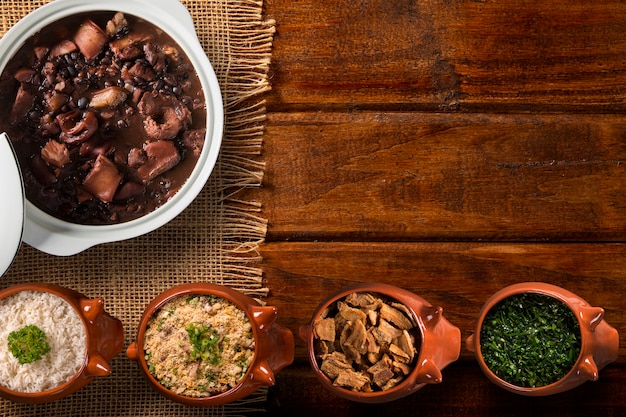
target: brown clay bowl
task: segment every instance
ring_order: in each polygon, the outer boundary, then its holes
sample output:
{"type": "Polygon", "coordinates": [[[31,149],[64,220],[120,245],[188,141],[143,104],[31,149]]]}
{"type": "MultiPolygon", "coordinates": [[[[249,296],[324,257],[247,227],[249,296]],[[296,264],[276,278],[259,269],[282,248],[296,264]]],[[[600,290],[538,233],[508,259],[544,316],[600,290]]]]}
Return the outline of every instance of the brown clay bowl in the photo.
{"type": "Polygon", "coordinates": [[[142,373],[148,382],[156,392],[173,401],[187,405],[204,407],[221,405],[244,398],[264,386],[271,386],[275,384],[275,373],[292,363],[294,358],[294,338],[292,332],[276,323],[278,312],[277,307],[263,306],[254,299],[226,286],[207,283],[191,283],[175,286],[165,291],[152,300],[143,313],[138,328],[137,340],[129,345],[127,352],[128,358],[137,362],[142,373]],[[239,383],[231,389],[218,394],[202,397],[191,397],[175,393],[161,384],[151,373],[143,349],[147,327],[150,319],[163,305],[178,296],[195,295],[213,295],[229,301],[244,312],[252,327],[254,339],[254,360],[239,383]]]}
{"type": "Polygon", "coordinates": [[[73,290],[56,285],[41,283],[26,283],[9,287],[0,291],[0,300],[23,291],[38,291],[50,293],[62,298],[75,310],[85,327],[86,339],[86,350],[83,364],[76,374],[66,382],[54,388],[39,392],[30,393],[14,391],[0,385],[0,396],[7,399],[17,402],[37,404],[51,402],[67,396],[77,391],[88,384],[96,377],[108,376],[111,372],[109,361],[115,356],[122,351],[124,344],[124,333],[121,321],[110,316],[104,309],[104,300],[100,298],[88,298],[73,290]]]}
{"type": "Polygon", "coordinates": [[[474,353],[481,369],[488,379],[498,386],[514,393],[527,396],[544,396],[563,392],[578,386],[589,380],[594,381],[599,378],[599,371],[617,358],[618,352],[619,338],[617,330],[609,325],[604,319],[604,310],[599,307],[593,307],[580,297],[564,288],[541,282],[526,282],[505,287],[490,297],[484,305],[479,315],[475,331],[466,341],[467,348],[474,353]],[[511,296],[526,293],[535,293],[550,296],[564,303],[574,314],[578,322],[581,339],[580,354],[569,372],[559,380],[548,385],[536,387],[523,387],[512,384],[498,377],[487,365],[481,352],[480,332],[487,313],[499,302],[511,296]]]}
{"type": "Polygon", "coordinates": [[[319,305],[312,317],[310,324],[302,326],[299,330],[299,335],[307,346],[309,361],[316,376],[324,387],[339,397],[353,401],[365,403],[383,403],[404,397],[418,390],[428,384],[436,384],[442,381],[441,370],[453,361],[457,360],[460,353],[460,330],[443,317],[441,307],[435,307],[422,298],[413,293],[397,287],[381,283],[361,283],[346,287],[331,295],[319,305]],[[413,321],[418,325],[412,330],[417,332],[415,345],[419,346],[416,358],[412,369],[399,384],[390,389],[370,392],[360,392],[334,385],[332,380],[323,372],[316,356],[316,343],[314,329],[315,322],[322,317],[326,309],[353,293],[369,293],[393,300],[403,305],[409,310],[413,321]]]}

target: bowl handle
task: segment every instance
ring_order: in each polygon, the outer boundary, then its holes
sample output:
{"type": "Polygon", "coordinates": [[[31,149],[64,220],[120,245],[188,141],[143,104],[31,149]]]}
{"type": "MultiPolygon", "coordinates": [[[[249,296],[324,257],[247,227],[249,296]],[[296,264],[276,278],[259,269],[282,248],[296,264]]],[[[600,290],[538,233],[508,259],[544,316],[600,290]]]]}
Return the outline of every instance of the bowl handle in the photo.
{"type": "Polygon", "coordinates": [[[92,325],[103,311],[104,307],[104,298],[94,298],[92,299],[82,299],[80,302],[80,306],[84,316],[92,325]]]}
{"type": "Polygon", "coordinates": [[[295,342],[293,333],[288,329],[275,323],[274,323],[268,331],[268,338],[275,344],[276,348],[272,352],[268,360],[268,362],[272,370],[276,373],[280,370],[293,363],[295,352],[295,342]]]}
{"type": "Polygon", "coordinates": [[[252,317],[253,324],[257,326],[261,334],[259,340],[261,345],[258,351],[267,354],[256,363],[252,376],[260,385],[275,385],[274,374],[293,362],[295,351],[295,346],[293,334],[290,330],[276,323],[278,312],[277,308],[272,306],[261,306],[252,304],[247,308],[252,317]]]}
{"type": "Polygon", "coordinates": [[[470,352],[474,353],[476,352],[475,343],[474,338],[475,340],[475,336],[476,335],[472,334],[466,339],[466,347],[470,352]]]}
{"type": "Polygon", "coordinates": [[[308,343],[308,338],[311,331],[312,327],[311,325],[302,325],[299,329],[298,334],[301,340],[305,342],[306,343],[308,343]]]}
{"type": "Polygon", "coordinates": [[[580,313],[583,321],[586,325],[584,331],[589,338],[589,349],[590,355],[583,363],[583,367],[587,367],[582,372],[587,374],[590,380],[596,380],[598,371],[617,359],[619,348],[619,336],[618,331],[604,320],[604,309],[591,307],[582,307],[580,313]]]}
{"type": "Polygon", "coordinates": [[[111,371],[109,361],[123,350],[124,342],[124,331],[122,322],[105,311],[103,298],[87,298],[81,297],[77,301],[80,312],[82,317],[86,322],[88,334],[89,352],[85,373],[89,376],[93,377],[110,375],[111,371]]]}
{"type": "Polygon", "coordinates": [[[269,364],[266,361],[262,360],[255,364],[255,368],[253,369],[252,378],[253,382],[260,386],[271,386],[275,385],[274,373],[269,364]]]}
{"type": "Polygon", "coordinates": [[[422,383],[434,384],[442,382],[441,370],[451,363],[457,360],[460,354],[461,344],[461,334],[460,329],[452,324],[442,315],[442,307],[424,306],[421,311],[421,316],[424,321],[425,327],[425,333],[420,355],[421,364],[417,365],[421,368],[418,374],[417,382],[422,383]]]}
{"type": "Polygon", "coordinates": [[[178,21],[183,23],[183,27],[187,30],[192,37],[197,39],[197,36],[193,20],[187,8],[178,0],[150,0],[145,2],[147,7],[161,9],[163,12],[168,14],[178,21]]]}
{"type": "Polygon", "coordinates": [[[135,362],[139,360],[137,342],[132,342],[128,347],[126,351],[126,354],[129,359],[135,362]]]}
{"type": "Polygon", "coordinates": [[[111,374],[111,369],[109,364],[106,359],[99,354],[95,353],[91,355],[88,362],[85,373],[91,377],[96,377],[107,376],[111,374]]]}

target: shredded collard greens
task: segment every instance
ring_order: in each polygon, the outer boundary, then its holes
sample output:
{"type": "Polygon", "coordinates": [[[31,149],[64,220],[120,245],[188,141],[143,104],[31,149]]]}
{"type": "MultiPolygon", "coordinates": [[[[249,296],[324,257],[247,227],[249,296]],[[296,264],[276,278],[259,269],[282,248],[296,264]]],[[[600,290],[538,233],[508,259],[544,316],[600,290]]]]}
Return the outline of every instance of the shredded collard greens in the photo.
{"type": "Polygon", "coordinates": [[[557,381],[567,374],[579,357],[581,342],[580,329],[575,315],[564,303],[552,297],[536,293],[525,293],[508,297],[497,304],[486,314],[480,333],[480,346],[482,355],[489,369],[500,378],[514,385],[522,387],[538,387],[548,385],[557,381]]]}

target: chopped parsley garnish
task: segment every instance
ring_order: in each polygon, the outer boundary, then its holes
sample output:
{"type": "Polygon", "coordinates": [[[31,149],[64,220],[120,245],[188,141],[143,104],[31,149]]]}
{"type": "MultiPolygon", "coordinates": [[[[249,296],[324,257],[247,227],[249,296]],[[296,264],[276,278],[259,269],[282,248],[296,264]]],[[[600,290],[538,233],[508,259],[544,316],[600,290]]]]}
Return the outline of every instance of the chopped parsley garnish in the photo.
{"type": "Polygon", "coordinates": [[[8,335],[8,348],[12,355],[17,359],[20,364],[27,364],[39,360],[47,353],[51,350],[45,332],[35,325],[28,325],[20,329],[12,332],[8,335]]]}
{"type": "Polygon", "coordinates": [[[497,304],[486,314],[480,333],[480,346],[483,358],[491,371],[503,380],[520,387],[540,387],[556,382],[568,373],[576,361],[580,353],[581,341],[580,329],[574,313],[562,302],[550,296],[536,293],[525,293],[508,297],[497,304]]]}

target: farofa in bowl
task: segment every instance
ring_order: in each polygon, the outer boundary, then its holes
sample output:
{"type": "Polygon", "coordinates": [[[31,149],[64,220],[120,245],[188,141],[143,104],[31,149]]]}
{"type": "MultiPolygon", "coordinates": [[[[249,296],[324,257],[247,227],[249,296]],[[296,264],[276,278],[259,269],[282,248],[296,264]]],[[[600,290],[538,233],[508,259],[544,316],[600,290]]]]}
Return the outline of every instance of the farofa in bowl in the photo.
{"type": "Polygon", "coordinates": [[[179,296],[169,301],[158,310],[149,321],[144,338],[144,347],[145,357],[150,372],[163,386],[177,394],[193,397],[206,397],[224,392],[236,386],[243,378],[254,359],[254,337],[251,324],[243,311],[225,299],[211,295],[194,294],[179,296]]]}
{"type": "Polygon", "coordinates": [[[145,308],[138,326],[137,339],[129,345],[126,351],[127,357],[136,362],[149,385],[157,392],[170,400],[190,406],[209,407],[222,405],[245,398],[260,388],[275,385],[275,373],[293,362],[295,345],[292,332],[277,323],[278,311],[276,307],[265,305],[235,289],[221,285],[201,282],[177,285],[160,293],[145,308]]]}

